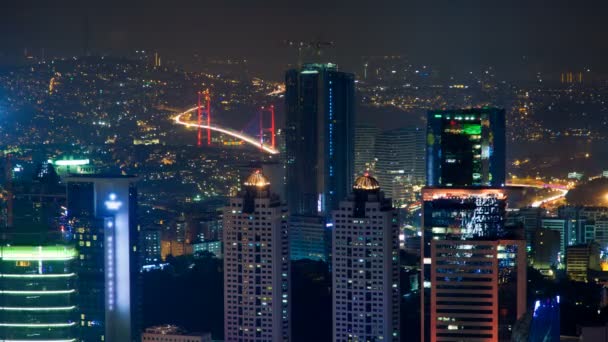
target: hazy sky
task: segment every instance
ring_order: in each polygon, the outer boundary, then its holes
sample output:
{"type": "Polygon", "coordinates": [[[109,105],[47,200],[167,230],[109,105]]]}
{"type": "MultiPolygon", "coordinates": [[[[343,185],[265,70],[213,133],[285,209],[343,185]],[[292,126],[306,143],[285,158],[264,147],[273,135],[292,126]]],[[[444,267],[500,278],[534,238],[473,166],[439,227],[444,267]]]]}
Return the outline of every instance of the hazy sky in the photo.
{"type": "Polygon", "coordinates": [[[325,1],[203,0],[92,1],[2,0],[0,4],[0,51],[5,57],[21,53],[26,46],[36,52],[44,47],[48,53],[79,53],[83,51],[87,14],[90,29],[89,42],[92,51],[118,53],[142,48],[159,51],[163,55],[184,61],[196,51],[204,56],[243,57],[252,60],[255,71],[267,76],[279,74],[294,52],[282,46],[282,40],[314,40],[318,38],[335,41],[336,60],[351,68],[358,66],[363,55],[405,54],[415,63],[428,63],[453,72],[494,64],[505,75],[531,71],[541,68],[546,72],[588,66],[599,71],[607,72],[608,48],[605,37],[608,32],[608,1],[574,0],[537,1],[533,0],[471,1],[452,0],[388,1],[375,0],[325,1]]]}

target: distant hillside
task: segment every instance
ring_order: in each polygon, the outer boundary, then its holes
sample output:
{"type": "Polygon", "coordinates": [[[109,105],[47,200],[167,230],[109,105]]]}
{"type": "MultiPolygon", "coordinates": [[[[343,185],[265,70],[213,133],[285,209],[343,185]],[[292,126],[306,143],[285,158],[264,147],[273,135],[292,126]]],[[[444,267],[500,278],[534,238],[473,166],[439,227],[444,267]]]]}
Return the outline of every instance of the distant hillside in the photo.
{"type": "Polygon", "coordinates": [[[567,202],[571,205],[581,205],[598,206],[602,205],[604,206],[608,205],[608,178],[599,178],[579,185],[575,188],[569,191],[566,197],[567,202]]]}

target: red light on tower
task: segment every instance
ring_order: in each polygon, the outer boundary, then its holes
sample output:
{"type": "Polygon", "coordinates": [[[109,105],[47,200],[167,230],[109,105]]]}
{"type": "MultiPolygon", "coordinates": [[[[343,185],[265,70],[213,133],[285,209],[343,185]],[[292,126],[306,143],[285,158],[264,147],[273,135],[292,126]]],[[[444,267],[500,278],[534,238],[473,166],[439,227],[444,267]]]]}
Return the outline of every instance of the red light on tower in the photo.
{"type": "Polygon", "coordinates": [[[202,127],[201,129],[202,121],[202,116],[201,97],[202,93],[199,91],[198,93],[197,91],[198,99],[198,123],[197,142],[197,146],[200,147],[202,146],[202,127]]]}
{"type": "Polygon", "coordinates": [[[274,150],[275,147],[275,116],[274,105],[272,105],[270,106],[271,116],[271,145],[274,150]]]}
{"type": "Polygon", "coordinates": [[[202,91],[197,92],[198,98],[198,125],[197,144],[198,148],[202,146],[202,135],[203,115],[202,98],[204,95],[206,117],[207,135],[207,144],[211,146],[211,131],[210,126],[211,126],[210,103],[210,93],[208,88],[204,91],[200,92],[202,91]]]}
{"type": "Polygon", "coordinates": [[[210,93],[209,89],[206,89],[204,93],[205,95],[206,106],[207,116],[207,127],[208,125],[207,132],[207,143],[209,147],[211,144],[211,131],[210,127],[211,125],[211,121],[210,106],[211,108],[210,101],[210,93]]]}
{"type": "Polygon", "coordinates": [[[275,114],[274,105],[270,105],[269,107],[260,106],[260,120],[259,124],[260,132],[260,144],[263,144],[263,138],[264,132],[270,132],[271,146],[274,149],[276,145],[276,138],[275,129],[276,129],[275,122],[275,114]],[[270,115],[270,127],[264,127],[264,113],[269,111],[270,115]]]}

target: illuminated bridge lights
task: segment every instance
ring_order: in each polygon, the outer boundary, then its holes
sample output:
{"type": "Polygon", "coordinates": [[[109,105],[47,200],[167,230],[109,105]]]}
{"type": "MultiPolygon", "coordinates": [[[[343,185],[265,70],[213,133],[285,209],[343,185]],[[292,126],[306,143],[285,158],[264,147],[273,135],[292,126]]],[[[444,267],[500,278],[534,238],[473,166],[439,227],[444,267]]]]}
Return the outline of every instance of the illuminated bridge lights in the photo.
{"type": "Polygon", "coordinates": [[[27,246],[4,246],[0,248],[0,259],[7,261],[67,261],[76,258],[77,252],[74,247],[56,246],[35,247],[27,246]]]}
{"type": "Polygon", "coordinates": [[[278,150],[266,144],[260,143],[260,141],[255,138],[250,136],[233,130],[212,125],[208,125],[201,123],[192,123],[184,121],[182,118],[185,115],[194,112],[200,108],[196,106],[185,111],[177,115],[174,119],[176,123],[188,127],[192,127],[196,128],[209,129],[218,132],[223,133],[242,140],[251,145],[260,148],[264,151],[270,154],[277,154],[280,152],[278,150]]]}

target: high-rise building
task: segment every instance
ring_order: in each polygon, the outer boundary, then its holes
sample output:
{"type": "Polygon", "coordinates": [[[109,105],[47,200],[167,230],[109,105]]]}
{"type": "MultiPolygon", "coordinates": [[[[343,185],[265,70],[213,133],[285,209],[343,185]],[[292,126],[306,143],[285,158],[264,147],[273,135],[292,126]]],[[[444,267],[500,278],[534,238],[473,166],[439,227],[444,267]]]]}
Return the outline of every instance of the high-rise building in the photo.
{"type": "Polygon", "coordinates": [[[509,340],[514,324],[525,314],[526,288],[526,247],[523,235],[505,228],[506,217],[505,166],[505,119],[504,110],[483,108],[466,110],[432,111],[428,112],[427,153],[427,187],[422,191],[423,207],[421,262],[423,286],[421,293],[421,319],[422,341],[478,340],[483,341],[509,340]]]}
{"type": "Polygon", "coordinates": [[[2,285],[0,291],[0,341],[76,341],[78,337],[78,315],[76,303],[76,274],[73,267],[78,253],[73,246],[49,245],[28,246],[7,245],[0,246],[0,277],[2,285]]]}
{"type": "Polygon", "coordinates": [[[377,136],[375,154],[376,160],[375,171],[374,175],[383,186],[384,192],[391,196],[395,203],[402,203],[406,198],[406,190],[408,185],[417,185],[422,186],[425,182],[425,134],[424,130],[414,127],[409,128],[402,128],[383,132],[377,136]]]}
{"type": "Polygon", "coordinates": [[[518,209],[518,214],[522,223],[524,231],[526,242],[528,247],[531,247],[533,244],[533,239],[535,232],[541,225],[541,218],[543,211],[543,209],[539,207],[526,207],[518,209]]]}
{"type": "Polygon", "coordinates": [[[560,260],[559,258],[560,254],[561,235],[559,231],[551,229],[537,229],[534,235],[533,244],[533,267],[538,270],[539,270],[544,274],[551,275],[552,271],[550,269],[557,266],[560,260]]]}
{"type": "Polygon", "coordinates": [[[566,271],[568,278],[574,281],[587,282],[588,278],[589,270],[600,271],[600,249],[598,243],[590,242],[592,243],[569,246],[567,247],[566,256],[566,271]]]}
{"type": "Polygon", "coordinates": [[[525,240],[442,240],[431,241],[431,272],[430,341],[490,341],[509,340],[509,333],[515,323],[526,311],[526,263],[525,240]]]}
{"type": "Polygon", "coordinates": [[[138,291],[141,287],[140,269],[142,264],[139,239],[139,227],[136,222],[137,194],[135,184],[136,176],[90,175],[67,177],[67,202],[68,214],[73,224],[78,256],[76,269],[79,279],[78,301],[80,316],[81,338],[85,341],[105,341],[128,342],[138,341],[141,330],[140,316],[140,297],[138,291]]]}
{"type": "Polygon", "coordinates": [[[505,146],[505,111],[501,109],[491,108],[436,111],[429,111],[427,119],[427,185],[432,186],[460,187],[475,186],[489,186],[500,187],[505,185],[505,165],[506,161],[505,146]]]}
{"type": "Polygon", "coordinates": [[[375,163],[375,155],[376,151],[375,146],[377,137],[381,130],[376,127],[361,125],[357,125],[355,128],[355,145],[354,149],[355,153],[354,162],[355,168],[354,170],[356,175],[365,173],[366,172],[370,172],[375,173],[374,165],[375,163]]]}
{"type": "Polygon", "coordinates": [[[354,172],[355,117],[354,86],[354,74],[340,72],[335,64],[306,64],[299,70],[290,70],[286,72],[286,90],[285,94],[286,110],[286,150],[287,202],[291,214],[315,214],[330,215],[331,210],[337,207],[340,200],[346,197],[351,186],[354,172]]]}
{"type": "Polygon", "coordinates": [[[594,228],[595,233],[594,240],[599,244],[601,249],[605,249],[608,248],[608,216],[603,216],[595,221],[594,228]]]}
{"type": "Polygon", "coordinates": [[[567,220],[558,218],[542,218],[540,224],[542,229],[557,231],[559,233],[560,243],[559,254],[560,252],[561,257],[565,257],[566,248],[568,239],[567,220]]]}
{"type": "Polygon", "coordinates": [[[222,240],[223,221],[221,216],[221,212],[214,211],[205,213],[204,213],[199,217],[195,220],[198,224],[198,233],[196,237],[199,241],[216,240],[222,240]]]}
{"type": "Polygon", "coordinates": [[[192,248],[194,256],[197,257],[204,253],[209,253],[213,255],[217,258],[221,259],[223,258],[222,249],[222,241],[206,240],[204,241],[196,242],[192,244],[192,248]]]}
{"type": "Polygon", "coordinates": [[[339,208],[333,212],[334,229],[333,246],[333,310],[334,314],[333,329],[333,341],[399,341],[400,294],[399,285],[399,228],[397,214],[393,208],[390,198],[385,198],[378,183],[373,177],[367,175],[356,178],[352,194],[340,204],[339,208]]]}
{"type": "Polygon", "coordinates": [[[432,286],[433,282],[432,269],[435,265],[436,259],[433,255],[432,248],[432,243],[454,240],[465,241],[478,239],[495,240],[504,233],[504,225],[506,201],[506,195],[504,189],[482,188],[434,188],[426,187],[422,191],[423,208],[421,261],[422,279],[421,303],[422,325],[422,342],[435,341],[434,336],[430,333],[434,323],[431,316],[433,310],[431,304],[437,291],[432,286]]]}
{"type": "MultiPolygon", "coordinates": [[[[315,255],[330,244],[326,232],[331,210],[337,207],[339,201],[348,195],[354,172],[355,125],[354,74],[340,72],[335,64],[306,64],[299,70],[293,69],[286,72],[286,91],[285,95],[286,111],[286,127],[285,131],[286,145],[286,186],[287,202],[291,218],[290,231],[297,232],[305,232],[315,237],[323,237],[324,240],[313,246],[307,241],[299,241],[297,238],[310,239],[303,234],[297,234],[290,239],[296,246],[312,248],[301,253],[305,255],[315,255]],[[310,216],[320,216],[324,222],[320,224],[311,224],[315,219],[310,216]]],[[[322,259],[328,261],[329,255],[324,255],[322,259]]]]}
{"type": "Polygon", "coordinates": [[[256,171],[244,183],[244,189],[238,196],[230,198],[230,204],[224,210],[224,234],[224,328],[226,341],[291,341],[290,321],[291,311],[289,248],[287,218],[287,209],[282,205],[279,197],[270,192],[270,182],[261,172],[256,171]]]}
{"type": "Polygon", "coordinates": [[[157,264],[162,262],[161,253],[161,226],[156,225],[149,227],[145,228],[141,233],[141,247],[143,255],[143,265],[149,265],[157,264]]]}

